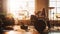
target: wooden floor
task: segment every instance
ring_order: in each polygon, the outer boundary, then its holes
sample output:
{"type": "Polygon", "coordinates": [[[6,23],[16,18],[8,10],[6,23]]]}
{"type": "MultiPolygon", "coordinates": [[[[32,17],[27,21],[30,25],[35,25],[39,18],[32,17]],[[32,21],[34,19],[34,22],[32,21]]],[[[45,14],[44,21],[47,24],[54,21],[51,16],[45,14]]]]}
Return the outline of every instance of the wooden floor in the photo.
{"type": "MultiPolygon", "coordinates": [[[[4,30],[4,33],[2,34],[41,34],[39,33],[38,32],[34,27],[35,26],[28,26],[28,29],[27,30],[21,29],[22,28],[18,25],[14,25],[13,28],[13,30],[4,30]]],[[[60,33],[60,26],[54,26],[54,29],[52,26],[49,31],[47,27],[46,27],[45,31],[44,29],[44,34],[47,34],[51,31],[55,32],[53,31],[59,31],[60,33]]]]}
{"type": "Polygon", "coordinates": [[[37,30],[32,26],[29,26],[27,31],[20,28],[20,26],[14,26],[14,28],[13,26],[14,30],[3,30],[5,31],[4,34],[39,34],[37,30]]]}
{"type": "MultiPolygon", "coordinates": [[[[38,32],[34,27],[35,26],[28,26],[28,29],[27,30],[21,29],[22,28],[18,25],[14,25],[13,28],[13,30],[4,30],[4,34],[41,34],[39,33],[38,32]]],[[[49,29],[48,31],[47,27],[44,31],[44,34],[48,34],[49,29]]],[[[51,31],[54,30],[54,31],[58,29],[55,29],[59,27],[55,27],[50,29],[51,31]]]]}

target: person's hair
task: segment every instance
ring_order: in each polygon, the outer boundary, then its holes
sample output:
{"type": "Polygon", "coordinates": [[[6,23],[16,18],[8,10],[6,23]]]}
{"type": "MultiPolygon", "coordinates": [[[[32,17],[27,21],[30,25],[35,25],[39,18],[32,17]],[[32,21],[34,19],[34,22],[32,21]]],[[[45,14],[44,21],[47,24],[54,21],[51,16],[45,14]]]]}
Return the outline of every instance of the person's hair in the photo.
{"type": "Polygon", "coordinates": [[[34,20],[38,20],[38,19],[35,15],[31,15],[31,18],[29,19],[34,20]]]}

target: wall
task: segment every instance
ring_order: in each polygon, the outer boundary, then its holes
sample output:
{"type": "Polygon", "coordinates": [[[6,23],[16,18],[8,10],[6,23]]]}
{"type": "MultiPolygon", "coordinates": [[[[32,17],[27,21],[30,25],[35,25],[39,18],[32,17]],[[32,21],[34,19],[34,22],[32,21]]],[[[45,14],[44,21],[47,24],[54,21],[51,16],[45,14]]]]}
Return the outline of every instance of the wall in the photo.
{"type": "Polygon", "coordinates": [[[0,14],[4,13],[3,12],[2,5],[3,7],[2,2],[4,1],[0,0],[0,14]]]}
{"type": "Polygon", "coordinates": [[[3,7],[7,4],[3,4],[5,3],[3,2],[7,0],[0,0],[0,15],[5,15],[6,13],[7,12],[3,9],[7,7],[3,7]]]}
{"type": "Polygon", "coordinates": [[[35,9],[36,7],[35,11],[37,12],[38,11],[42,11],[42,10],[44,7],[46,11],[46,15],[49,15],[47,14],[48,10],[48,0],[36,0],[36,2],[35,7],[36,5],[35,9]]]}

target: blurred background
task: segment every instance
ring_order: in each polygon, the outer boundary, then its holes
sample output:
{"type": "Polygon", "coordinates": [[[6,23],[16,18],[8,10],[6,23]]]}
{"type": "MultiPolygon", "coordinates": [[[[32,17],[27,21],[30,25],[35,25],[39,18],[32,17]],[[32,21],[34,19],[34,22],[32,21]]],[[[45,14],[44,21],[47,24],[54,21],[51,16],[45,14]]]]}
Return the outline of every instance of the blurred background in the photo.
{"type": "Polygon", "coordinates": [[[0,0],[0,33],[3,34],[54,34],[52,33],[56,34],[59,34],[60,28],[60,0],[0,0]]]}

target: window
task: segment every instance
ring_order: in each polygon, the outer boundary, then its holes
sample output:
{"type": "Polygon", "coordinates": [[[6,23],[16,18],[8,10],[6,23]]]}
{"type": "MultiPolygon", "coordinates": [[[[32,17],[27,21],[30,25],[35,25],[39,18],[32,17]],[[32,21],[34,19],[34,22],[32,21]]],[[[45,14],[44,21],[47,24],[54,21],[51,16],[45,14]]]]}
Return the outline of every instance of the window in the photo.
{"type": "Polygon", "coordinates": [[[49,7],[55,7],[53,9],[49,9],[49,20],[60,20],[60,0],[49,0],[49,7]]]}
{"type": "Polygon", "coordinates": [[[35,0],[7,0],[7,15],[8,15],[12,14],[14,18],[17,18],[21,20],[24,19],[28,19],[33,13],[34,15],[35,7],[35,0]]]}

